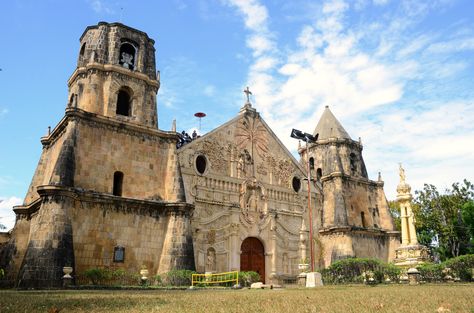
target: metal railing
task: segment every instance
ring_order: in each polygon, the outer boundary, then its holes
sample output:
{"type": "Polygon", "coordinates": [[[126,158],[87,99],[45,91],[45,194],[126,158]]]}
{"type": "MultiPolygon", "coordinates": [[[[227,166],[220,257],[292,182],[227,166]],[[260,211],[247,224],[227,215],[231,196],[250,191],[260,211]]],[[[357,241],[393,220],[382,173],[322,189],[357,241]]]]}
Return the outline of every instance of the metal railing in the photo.
{"type": "Polygon", "coordinates": [[[192,274],[192,286],[207,286],[212,285],[225,284],[234,282],[234,285],[237,285],[239,282],[239,271],[234,271],[232,272],[228,272],[212,274],[211,273],[205,274],[192,274]]]}

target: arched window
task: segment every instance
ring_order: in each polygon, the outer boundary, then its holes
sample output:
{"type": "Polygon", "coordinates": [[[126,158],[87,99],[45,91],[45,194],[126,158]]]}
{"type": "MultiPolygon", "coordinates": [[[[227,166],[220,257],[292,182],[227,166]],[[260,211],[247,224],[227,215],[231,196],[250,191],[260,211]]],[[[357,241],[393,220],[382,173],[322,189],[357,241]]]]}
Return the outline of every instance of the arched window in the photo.
{"type": "Polygon", "coordinates": [[[134,71],[135,65],[136,50],[135,48],[132,44],[128,43],[123,43],[120,47],[119,60],[119,64],[123,67],[134,71]]]}
{"type": "Polygon", "coordinates": [[[365,213],[363,212],[361,212],[361,219],[362,227],[365,228],[366,228],[365,213]]]}
{"type": "Polygon", "coordinates": [[[130,93],[126,90],[122,89],[118,92],[116,110],[116,114],[120,115],[129,116],[131,115],[131,97],[130,93]]]}
{"type": "Polygon", "coordinates": [[[318,168],[316,172],[316,177],[317,181],[320,181],[322,176],[322,169],[320,168],[318,168]]]}
{"type": "Polygon", "coordinates": [[[350,165],[351,171],[356,171],[357,167],[356,163],[357,159],[356,155],[353,153],[351,153],[350,156],[350,165]]]}
{"type": "Polygon", "coordinates": [[[79,60],[80,62],[83,61],[85,52],[86,44],[87,43],[84,43],[81,48],[80,51],[79,56],[79,60]]]}
{"type": "Polygon", "coordinates": [[[118,171],[114,173],[113,188],[113,195],[118,196],[122,196],[123,179],[124,175],[122,172],[118,171]]]}
{"type": "Polygon", "coordinates": [[[310,170],[313,170],[314,168],[314,159],[312,156],[309,160],[310,170]]]}

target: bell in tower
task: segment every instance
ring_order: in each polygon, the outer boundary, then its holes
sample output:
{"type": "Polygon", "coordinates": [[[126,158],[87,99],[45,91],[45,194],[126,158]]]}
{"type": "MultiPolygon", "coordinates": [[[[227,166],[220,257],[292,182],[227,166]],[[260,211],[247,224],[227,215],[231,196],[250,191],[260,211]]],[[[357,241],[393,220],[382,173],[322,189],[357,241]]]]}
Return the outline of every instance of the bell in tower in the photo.
{"type": "Polygon", "coordinates": [[[77,67],[68,82],[70,98],[69,106],[75,108],[89,112],[110,117],[123,121],[150,127],[158,127],[157,122],[156,97],[160,84],[156,77],[154,41],[145,33],[119,23],[109,23],[101,22],[97,25],[87,27],[80,39],[80,49],[77,67]]]}

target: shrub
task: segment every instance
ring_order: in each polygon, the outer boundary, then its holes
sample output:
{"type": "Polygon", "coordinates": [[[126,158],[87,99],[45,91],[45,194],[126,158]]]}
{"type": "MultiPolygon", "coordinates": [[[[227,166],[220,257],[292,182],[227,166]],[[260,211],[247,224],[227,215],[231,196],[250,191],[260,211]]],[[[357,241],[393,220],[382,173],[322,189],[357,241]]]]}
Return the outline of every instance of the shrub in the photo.
{"type": "Polygon", "coordinates": [[[398,280],[398,277],[400,273],[400,269],[395,266],[396,265],[384,263],[377,259],[361,258],[349,258],[347,259],[341,260],[334,263],[326,269],[321,271],[322,277],[324,282],[330,284],[359,283],[364,282],[369,276],[373,277],[376,283],[380,283],[384,281],[384,279],[389,278],[394,281],[398,280]]]}
{"type": "Polygon", "coordinates": [[[429,282],[435,282],[442,281],[444,276],[443,271],[444,267],[443,264],[436,264],[426,263],[428,264],[424,264],[417,266],[417,268],[420,273],[422,280],[429,282]]]}
{"type": "Polygon", "coordinates": [[[154,276],[153,275],[152,279],[155,285],[161,286],[163,283],[163,281],[161,275],[158,275],[158,274],[154,276]]]}
{"type": "Polygon", "coordinates": [[[251,271],[241,271],[243,272],[239,272],[239,284],[244,287],[249,287],[252,283],[260,281],[260,276],[257,272],[251,271]]]}
{"type": "Polygon", "coordinates": [[[470,281],[472,278],[472,269],[474,269],[474,254],[470,254],[468,255],[464,255],[454,258],[448,260],[443,263],[444,266],[451,269],[454,276],[459,278],[464,281],[470,281]]]}
{"type": "Polygon", "coordinates": [[[464,255],[455,258],[449,259],[444,262],[440,264],[424,264],[417,267],[420,272],[422,279],[426,281],[431,282],[442,281],[445,276],[446,268],[452,269],[450,270],[451,275],[464,281],[470,281],[472,278],[472,270],[474,267],[474,254],[464,255]]]}
{"type": "Polygon", "coordinates": [[[110,271],[106,269],[100,268],[92,268],[85,271],[84,274],[92,283],[93,285],[97,285],[105,280],[110,279],[112,275],[110,271]]]}
{"type": "Polygon", "coordinates": [[[165,285],[176,286],[190,286],[192,281],[192,274],[194,274],[197,272],[190,270],[171,270],[164,275],[163,280],[165,285]]]}

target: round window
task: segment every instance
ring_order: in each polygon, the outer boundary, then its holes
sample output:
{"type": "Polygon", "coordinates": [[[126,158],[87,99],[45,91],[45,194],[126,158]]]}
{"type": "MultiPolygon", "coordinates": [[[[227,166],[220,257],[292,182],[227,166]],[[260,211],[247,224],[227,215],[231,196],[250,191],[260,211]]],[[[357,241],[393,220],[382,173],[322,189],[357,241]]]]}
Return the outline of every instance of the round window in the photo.
{"type": "Polygon", "coordinates": [[[301,186],[301,180],[297,177],[293,177],[292,184],[294,191],[297,192],[300,190],[301,186]]]}
{"type": "Polygon", "coordinates": [[[207,166],[207,162],[206,157],[202,155],[198,155],[195,161],[196,169],[198,172],[198,173],[202,175],[206,170],[207,166]]]}

